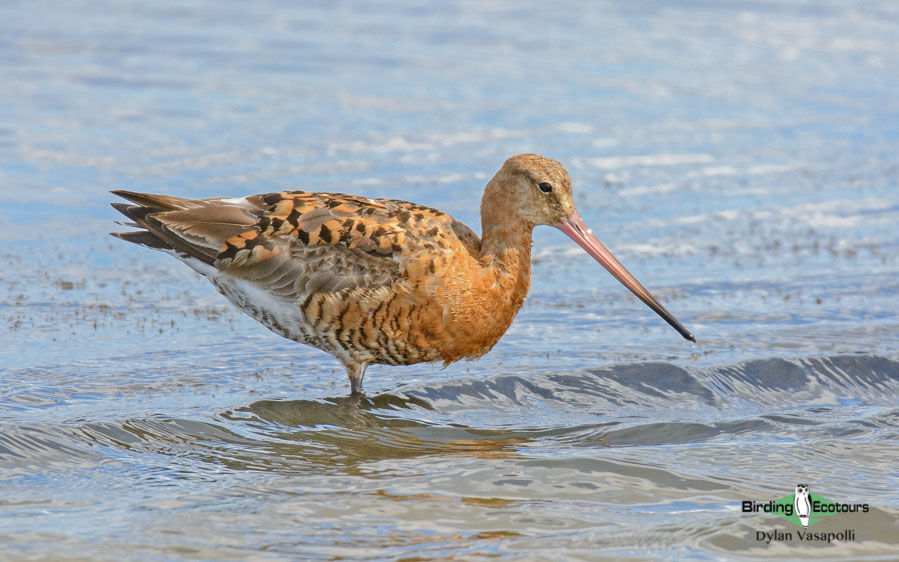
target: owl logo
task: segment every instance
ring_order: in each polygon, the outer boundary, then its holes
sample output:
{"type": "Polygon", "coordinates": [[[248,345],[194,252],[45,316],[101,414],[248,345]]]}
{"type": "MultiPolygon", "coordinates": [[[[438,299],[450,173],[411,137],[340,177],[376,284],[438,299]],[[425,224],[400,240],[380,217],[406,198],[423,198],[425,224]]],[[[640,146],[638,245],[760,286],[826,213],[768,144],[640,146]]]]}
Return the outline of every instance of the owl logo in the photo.
{"type": "Polygon", "coordinates": [[[809,523],[809,517],[811,513],[811,507],[809,486],[806,484],[797,484],[794,496],[794,512],[799,519],[803,527],[808,527],[809,523]]]}

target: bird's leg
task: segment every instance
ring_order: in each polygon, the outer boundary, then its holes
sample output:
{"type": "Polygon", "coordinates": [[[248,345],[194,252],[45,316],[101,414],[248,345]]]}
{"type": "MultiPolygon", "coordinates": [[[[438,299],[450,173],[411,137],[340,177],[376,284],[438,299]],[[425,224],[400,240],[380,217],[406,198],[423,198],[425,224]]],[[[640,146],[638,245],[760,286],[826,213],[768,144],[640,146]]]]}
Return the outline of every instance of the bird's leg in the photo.
{"type": "Polygon", "coordinates": [[[351,396],[357,396],[362,394],[362,382],[367,365],[363,363],[346,363],[346,367],[351,387],[351,396]]]}

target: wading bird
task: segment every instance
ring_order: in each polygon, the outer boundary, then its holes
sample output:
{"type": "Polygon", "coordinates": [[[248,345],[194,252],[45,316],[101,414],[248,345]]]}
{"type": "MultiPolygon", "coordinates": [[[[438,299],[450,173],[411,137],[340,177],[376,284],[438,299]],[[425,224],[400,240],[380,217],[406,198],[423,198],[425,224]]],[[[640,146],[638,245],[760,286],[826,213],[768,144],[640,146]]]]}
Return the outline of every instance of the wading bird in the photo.
{"type": "Polygon", "coordinates": [[[142,229],[113,236],[171,254],[210,280],[229,301],[277,334],[331,353],[345,365],[353,394],[360,394],[365,370],[369,364],[408,365],[428,361],[452,362],[481,357],[498,342],[523,304],[530,284],[532,231],[536,225],[550,225],[561,230],[688,340],[696,339],[616,260],[585,224],[574,207],[570,177],[559,162],[533,153],[511,156],[487,184],[481,202],[482,236],[444,212],[406,201],[368,198],[347,194],[288,191],[235,198],[190,199],[125,191],[111,192],[134,203],[112,205],[132,221],[124,224],[142,229]]]}

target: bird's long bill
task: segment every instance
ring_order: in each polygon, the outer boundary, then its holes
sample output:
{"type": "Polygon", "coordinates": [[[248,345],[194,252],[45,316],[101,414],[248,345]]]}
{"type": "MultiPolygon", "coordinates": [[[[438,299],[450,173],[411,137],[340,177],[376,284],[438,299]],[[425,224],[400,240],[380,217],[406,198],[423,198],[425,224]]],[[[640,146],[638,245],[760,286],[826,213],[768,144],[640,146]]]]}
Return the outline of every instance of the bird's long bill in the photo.
{"type": "Polygon", "coordinates": [[[681,334],[685,338],[691,341],[695,341],[695,337],[669,312],[661,305],[611,253],[593,234],[583,221],[578,212],[576,211],[555,226],[573,240],[595,259],[625,286],[681,334]]]}

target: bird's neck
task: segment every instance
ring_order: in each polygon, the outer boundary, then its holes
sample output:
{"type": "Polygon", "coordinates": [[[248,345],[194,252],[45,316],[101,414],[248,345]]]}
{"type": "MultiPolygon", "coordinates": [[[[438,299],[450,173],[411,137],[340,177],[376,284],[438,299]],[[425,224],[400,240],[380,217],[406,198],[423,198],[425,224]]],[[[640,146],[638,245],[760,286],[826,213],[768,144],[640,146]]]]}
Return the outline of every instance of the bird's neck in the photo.
{"type": "Polygon", "coordinates": [[[482,224],[481,251],[481,263],[488,268],[493,267],[502,269],[511,274],[521,268],[523,273],[530,275],[530,255],[532,244],[532,229],[530,225],[521,224],[487,223],[485,220],[482,224]]]}
{"type": "Polygon", "coordinates": [[[484,221],[482,225],[482,241],[480,261],[483,268],[483,274],[491,288],[491,292],[495,292],[494,299],[498,306],[507,308],[511,315],[505,323],[507,327],[522,306],[530,286],[531,268],[532,226],[507,222],[491,223],[484,221]]]}
{"type": "Polygon", "coordinates": [[[499,179],[495,178],[488,184],[481,207],[481,224],[482,228],[480,261],[485,275],[502,294],[496,299],[499,304],[509,303],[513,306],[512,317],[516,314],[521,306],[530,286],[532,234],[534,225],[521,218],[518,212],[521,202],[497,195],[503,191],[497,187],[499,179]]]}

